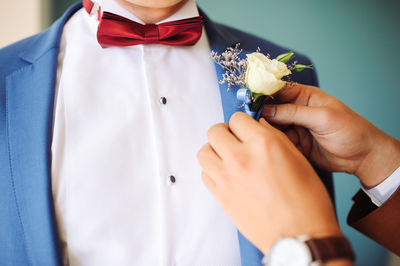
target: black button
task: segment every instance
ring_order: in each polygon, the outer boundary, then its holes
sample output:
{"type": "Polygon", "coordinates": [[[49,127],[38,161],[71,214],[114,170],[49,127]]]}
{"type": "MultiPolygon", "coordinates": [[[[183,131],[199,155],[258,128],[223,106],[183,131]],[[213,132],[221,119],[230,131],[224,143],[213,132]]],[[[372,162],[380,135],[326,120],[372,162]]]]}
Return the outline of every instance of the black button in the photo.
{"type": "Polygon", "coordinates": [[[176,179],[172,174],[169,178],[171,183],[174,184],[176,181],[176,179]]]}
{"type": "Polygon", "coordinates": [[[167,99],[165,97],[161,97],[160,99],[160,103],[164,105],[167,103],[167,99]]]}

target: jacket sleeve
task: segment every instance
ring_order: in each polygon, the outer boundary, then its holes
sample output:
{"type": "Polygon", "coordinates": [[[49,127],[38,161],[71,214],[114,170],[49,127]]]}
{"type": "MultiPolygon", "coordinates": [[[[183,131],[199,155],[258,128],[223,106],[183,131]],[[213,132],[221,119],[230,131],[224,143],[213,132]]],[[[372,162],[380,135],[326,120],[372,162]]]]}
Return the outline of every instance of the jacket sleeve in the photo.
{"type": "Polygon", "coordinates": [[[369,197],[361,190],[353,197],[354,203],[347,218],[347,221],[349,225],[394,253],[400,256],[400,232],[399,228],[400,222],[400,186],[391,197],[379,207],[373,204],[369,197]]]}

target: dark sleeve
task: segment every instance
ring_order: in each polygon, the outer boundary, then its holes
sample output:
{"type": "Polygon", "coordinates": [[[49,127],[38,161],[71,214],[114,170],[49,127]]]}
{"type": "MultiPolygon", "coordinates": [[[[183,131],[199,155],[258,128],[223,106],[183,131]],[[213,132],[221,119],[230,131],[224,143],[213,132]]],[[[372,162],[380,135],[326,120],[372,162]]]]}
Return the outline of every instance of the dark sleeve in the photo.
{"type": "Polygon", "coordinates": [[[349,225],[399,256],[400,256],[400,232],[399,228],[400,222],[400,186],[392,196],[379,207],[372,203],[369,197],[361,189],[353,198],[354,203],[347,218],[347,222],[349,225]]]}

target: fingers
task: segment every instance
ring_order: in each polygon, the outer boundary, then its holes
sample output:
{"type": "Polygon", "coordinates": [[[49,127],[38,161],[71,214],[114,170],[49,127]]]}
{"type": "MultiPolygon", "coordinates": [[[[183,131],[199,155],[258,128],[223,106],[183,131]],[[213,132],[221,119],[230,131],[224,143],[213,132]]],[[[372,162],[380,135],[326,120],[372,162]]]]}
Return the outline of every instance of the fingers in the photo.
{"type": "Polygon", "coordinates": [[[305,106],[293,104],[282,104],[280,105],[265,105],[261,116],[271,123],[282,125],[290,125],[292,124],[305,127],[312,130],[313,128],[317,127],[321,120],[320,120],[323,115],[325,115],[323,108],[305,106]]]}
{"type": "Polygon", "coordinates": [[[312,139],[313,139],[309,131],[302,127],[295,127],[295,129],[299,137],[299,144],[295,146],[307,157],[310,155],[312,148],[313,142],[312,144],[312,139]]]}
{"type": "Polygon", "coordinates": [[[202,178],[203,182],[208,190],[213,194],[215,194],[216,188],[216,184],[214,180],[203,171],[202,174],[202,178]]]}
{"type": "Polygon", "coordinates": [[[215,176],[220,174],[221,173],[222,165],[222,161],[221,159],[216,153],[213,149],[210,144],[207,143],[207,144],[202,147],[198,153],[197,156],[198,161],[200,165],[203,169],[203,172],[210,176],[215,176]]]}
{"type": "Polygon", "coordinates": [[[284,132],[290,141],[296,146],[299,144],[299,137],[295,129],[293,128],[295,127],[289,127],[289,128],[284,131],[284,132]]]}
{"type": "Polygon", "coordinates": [[[240,143],[238,139],[233,135],[229,129],[229,126],[226,124],[216,124],[216,125],[210,128],[207,134],[208,139],[210,144],[215,152],[222,158],[231,154],[231,150],[235,148],[237,144],[239,144],[240,143]]]}
{"type": "Polygon", "coordinates": [[[240,141],[245,142],[249,141],[250,140],[263,129],[263,126],[261,125],[255,120],[246,114],[241,112],[235,112],[237,113],[233,114],[231,118],[229,123],[229,127],[232,132],[240,141]]]}
{"type": "Polygon", "coordinates": [[[270,122],[279,125],[289,125],[293,124],[305,127],[311,129],[319,125],[321,119],[325,118],[326,113],[324,107],[331,104],[335,98],[327,94],[317,87],[294,83],[290,83],[287,87],[278,92],[275,98],[280,101],[286,103],[279,105],[265,105],[261,116],[270,122]]]}
{"type": "Polygon", "coordinates": [[[318,106],[320,101],[324,98],[328,97],[329,98],[330,96],[317,87],[296,83],[287,83],[286,87],[281,90],[274,96],[278,101],[287,103],[291,103],[300,105],[313,106],[318,106]]]}
{"type": "Polygon", "coordinates": [[[309,132],[309,131],[302,127],[301,127],[293,126],[295,127],[290,127],[284,131],[284,132],[289,139],[296,147],[301,153],[307,157],[308,157],[311,151],[312,147],[312,137],[309,132]]]}

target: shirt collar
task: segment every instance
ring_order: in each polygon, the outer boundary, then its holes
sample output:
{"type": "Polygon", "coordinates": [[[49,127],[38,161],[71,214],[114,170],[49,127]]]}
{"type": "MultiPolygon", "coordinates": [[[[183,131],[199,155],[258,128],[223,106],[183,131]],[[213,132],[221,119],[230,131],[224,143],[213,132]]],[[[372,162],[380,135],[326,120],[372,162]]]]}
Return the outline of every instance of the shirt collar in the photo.
{"type": "MultiPolygon", "coordinates": [[[[115,0],[103,0],[101,1],[97,0],[102,7],[102,11],[106,11],[122,16],[138,23],[145,24],[145,23],[132,13],[123,7],[115,0]]],[[[158,24],[170,21],[184,19],[192,17],[199,16],[199,12],[195,0],[188,0],[180,9],[169,17],[155,24],[158,24]]]]}

